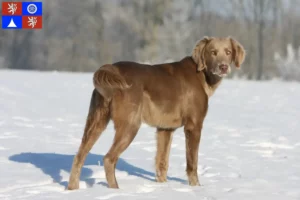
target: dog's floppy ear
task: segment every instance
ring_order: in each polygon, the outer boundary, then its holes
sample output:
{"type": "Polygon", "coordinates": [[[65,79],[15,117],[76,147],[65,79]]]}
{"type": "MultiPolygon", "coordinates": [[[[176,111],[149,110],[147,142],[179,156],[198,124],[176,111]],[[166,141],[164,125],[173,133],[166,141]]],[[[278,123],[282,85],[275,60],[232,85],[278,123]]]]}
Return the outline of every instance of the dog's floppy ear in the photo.
{"type": "Polygon", "coordinates": [[[206,68],[205,59],[204,57],[205,47],[210,40],[210,38],[206,36],[201,39],[202,40],[197,41],[197,42],[194,48],[193,49],[192,53],[192,57],[195,63],[198,65],[197,70],[198,71],[200,71],[206,68]]]}
{"type": "Polygon", "coordinates": [[[244,61],[245,57],[245,51],[242,45],[238,42],[232,38],[230,38],[230,39],[232,46],[233,51],[232,54],[233,57],[232,58],[234,63],[237,68],[239,68],[244,61]]]}

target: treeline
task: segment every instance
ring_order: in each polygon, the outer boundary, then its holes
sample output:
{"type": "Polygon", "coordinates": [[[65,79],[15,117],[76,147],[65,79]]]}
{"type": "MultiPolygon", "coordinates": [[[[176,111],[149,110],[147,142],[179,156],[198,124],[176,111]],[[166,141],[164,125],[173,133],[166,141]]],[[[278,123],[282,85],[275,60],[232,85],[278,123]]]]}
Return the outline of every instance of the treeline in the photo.
{"type": "Polygon", "coordinates": [[[298,48],[300,44],[300,0],[167,0],[43,0],[43,30],[0,30],[0,67],[15,69],[55,70],[64,71],[93,71],[103,64],[124,60],[157,63],[172,60],[178,60],[185,56],[190,54],[195,42],[204,36],[232,36],[243,44],[247,52],[247,59],[242,69],[235,72],[234,76],[250,79],[268,79],[280,76],[280,67],[274,58],[275,53],[284,57],[287,53],[287,45],[292,43],[292,48],[298,48]]]}

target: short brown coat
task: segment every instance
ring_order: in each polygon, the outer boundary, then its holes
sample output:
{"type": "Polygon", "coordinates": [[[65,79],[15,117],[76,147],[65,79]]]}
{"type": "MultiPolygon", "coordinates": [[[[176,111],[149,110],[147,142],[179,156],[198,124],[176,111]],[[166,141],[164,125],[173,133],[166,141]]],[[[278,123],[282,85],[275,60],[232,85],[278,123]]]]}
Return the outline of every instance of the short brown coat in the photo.
{"type": "Polygon", "coordinates": [[[230,73],[230,63],[234,63],[239,68],[245,57],[245,52],[241,44],[231,38],[223,38],[205,37],[197,42],[193,50],[192,56],[188,56],[177,62],[159,64],[155,65],[147,65],[134,62],[119,62],[102,66],[95,73],[93,78],[95,89],[92,96],[89,112],[81,145],[73,163],[68,189],[79,189],[79,176],[86,156],[105,128],[110,119],[114,122],[116,133],[113,144],[104,159],[104,166],[109,187],[118,188],[115,173],[115,165],[120,155],[130,144],[138,132],[141,122],[157,128],[156,180],[160,182],[166,181],[171,140],[175,129],[183,126],[186,139],[186,157],[187,163],[186,170],[190,185],[199,185],[197,170],[198,162],[198,152],[202,127],[208,108],[208,100],[221,82],[224,72],[220,66],[229,66],[225,74],[230,73]]]}

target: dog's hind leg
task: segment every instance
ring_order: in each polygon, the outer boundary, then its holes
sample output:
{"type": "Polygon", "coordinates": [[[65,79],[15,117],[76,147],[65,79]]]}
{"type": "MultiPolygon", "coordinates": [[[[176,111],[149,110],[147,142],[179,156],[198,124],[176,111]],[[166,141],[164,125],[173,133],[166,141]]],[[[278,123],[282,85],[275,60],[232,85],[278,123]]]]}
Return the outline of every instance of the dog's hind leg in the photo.
{"type": "Polygon", "coordinates": [[[168,165],[169,160],[169,156],[172,139],[173,131],[175,130],[171,129],[157,129],[157,144],[156,163],[156,178],[157,182],[166,182],[167,180],[167,172],[169,164],[168,165]]]}
{"type": "Polygon", "coordinates": [[[184,128],[185,135],[186,141],[186,163],[187,161],[186,168],[187,175],[188,177],[189,185],[193,186],[200,185],[199,183],[197,171],[198,161],[198,155],[199,145],[201,137],[201,133],[203,121],[201,123],[195,124],[192,121],[188,121],[184,128]]]}
{"type": "Polygon", "coordinates": [[[110,149],[104,158],[104,165],[108,186],[111,188],[118,188],[118,184],[115,176],[115,172],[116,164],[122,152],[124,152],[133,140],[135,137],[140,127],[141,123],[141,106],[132,102],[128,103],[124,102],[120,103],[122,101],[116,101],[114,98],[112,106],[113,111],[112,114],[112,118],[114,122],[116,132],[113,143],[110,149]]]}
{"type": "Polygon", "coordinates": [[[99,137],[106,127],[109,121],[110,117],[110,113],[109,102],[104,99],[96,90],[94,90],[92,96],[88,115],[81,144],[79,148],[78,152],[74,159],[70,175],[68,187],[69,190],[79,189],[79,181],[81,170],[87,155],[99,137]]]}
{"type": "Polygon", "coordinates": [[[135,137],[138,131],[139,127],[135,126],[126,126],[128,127],[123,127],[116,130],[116,133],[112,147],[110,149],[104,158],[104,165],[106,176],[107,181],[109,188],[119,188],[118,185],[115,175],[115,172],[116,164],[122,152],[128,147],[135,137]]]}

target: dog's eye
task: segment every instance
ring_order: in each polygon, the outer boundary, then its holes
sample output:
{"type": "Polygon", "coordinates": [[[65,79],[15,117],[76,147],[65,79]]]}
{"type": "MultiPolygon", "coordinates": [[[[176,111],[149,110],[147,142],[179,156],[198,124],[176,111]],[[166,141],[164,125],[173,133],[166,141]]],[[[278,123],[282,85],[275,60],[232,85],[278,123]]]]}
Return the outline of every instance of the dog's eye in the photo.
{"type": "Polygon", "coordinates": [[[231,55],[231,51],[226,51],[226,55],[231,55]]]}
{"type": "Polygon", "coordinates": [[[212,51],[211,54],[215,56],[217,55],[217,52],[216,51],[212,51]]]}

